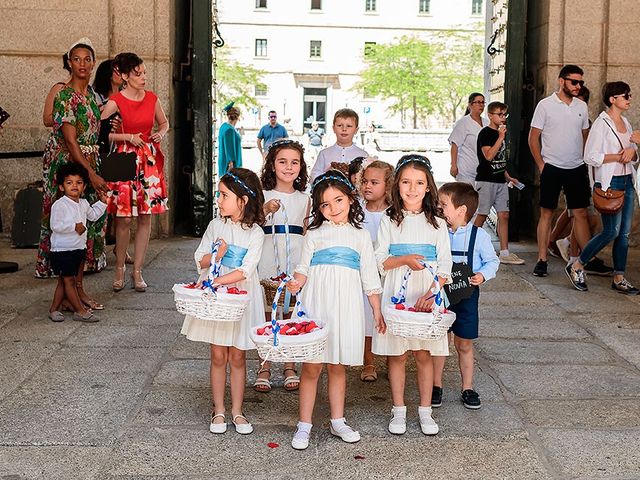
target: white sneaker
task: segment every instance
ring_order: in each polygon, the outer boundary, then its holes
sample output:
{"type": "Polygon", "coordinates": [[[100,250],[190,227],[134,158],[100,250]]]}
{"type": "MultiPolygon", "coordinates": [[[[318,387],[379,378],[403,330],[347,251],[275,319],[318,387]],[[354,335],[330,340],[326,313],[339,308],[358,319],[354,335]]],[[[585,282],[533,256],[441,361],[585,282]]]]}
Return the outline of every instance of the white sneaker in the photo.
{"type": "Polygon", "coordinates": [[[222,434],[226,432],[227,430],[227,425],[226,421],[225,416],[224,414],[212,414],[211,420],[210,423],[210,432],[216,434],[222,434]],[[218,417],[222,417],[223,421],[222,423],[214,423],[214,419],[218,417]]]}
{"type": "Polygon", "coordinates": [[[499,258],[500,263],[504,264],[517,265],[521,265],[525,264],[525,261],[519,257],[514,253],[510,253],[507,255],[500,255],[499,258]]]}
{"type": "Polygon", "coordinates": [[[303,450],[307,449],[309,445],[310,435],[310,431],[306,430],[301,430],[299,424],[291,443],[292,448],[299,450],[303,450]]]}
{"type": "Polygon", "coordinates": [[[400,435],[406,433],[406,406],[397,407],[395,405],[392,409],[392,418],[389,423],[388,428],[389,432],[393,434],[400,435]]]}
{"type": "Polygon", "coordinates": [[[556,241],[556,246],[557,246],[562,258],[565,262],[569,262],[570,258],[569,250],[570,248],[570,243],[568,239],[566,238],[562,238],[556,241]]]}
{"type": "Polygon", "coordinates": [[[247,420],[245,416],[241,414],[238,414],[233,417],[232,421],[235,427],[237,433],[244,435],[250,434],[253,432],[253,428],[252,424],[247,421],[247,423],[236,423],[236,419],[241,418],[247,420]]]}
{"type": "Polygon", "coordinates": [[[432,407],[418,407],[418,411],[422,433],[426,435],[436,435],[439,431],[439,427],[433,419],[431,415],[432,411],[432,407]]]}
{"type": "Polygon", "coordinates": [[[359,442],[361,438],[359,432],[354,430],[349,426],[344,423],[334,428],[333,423],[330,427],[331,434],[340,437],[344,442],[349,443],[354,443],[359,442]]]}

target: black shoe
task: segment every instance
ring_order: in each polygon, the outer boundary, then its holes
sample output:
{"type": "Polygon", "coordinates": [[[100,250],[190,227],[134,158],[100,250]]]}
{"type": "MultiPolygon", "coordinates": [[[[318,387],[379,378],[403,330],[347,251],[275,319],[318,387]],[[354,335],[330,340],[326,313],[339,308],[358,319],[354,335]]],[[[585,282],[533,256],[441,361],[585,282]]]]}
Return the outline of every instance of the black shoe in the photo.
{"type": "Polygon", "coordinates": [[[548,275],[547,270],[547,261],[539,260],[538,260],[534,268],[533,273],[534,276],[542,277],[546,277],[548,275]]]}
{"type": "Polygon", "coordinates": [[[623,278],[624,279],[617,283],[612,281],[611,288],[620,293],[628,295],[636,295],[640,294],[640,290],[632,285],[632,284],[623,278]]]}
{"type": "Polygon", "coordinates": [[[434,386],[432,390],[432,396],[431,405],[433,408],[437,408],[441,406],[442,404],[442,395],[443,391],[442,387],[440,387],[434,386]]]}
{"type": "Polygon", "coordinates": [[[461,399],[465,408],[476,410],[481,408],[481,402],[479,396],[477,392],[471,389],[468,389],[463,391],[461,395],[461,399]]]}
{"type": "Polygon", "coordinates": [[[570,264],[565,267],[565,271],[575,289],[582,291],[589,291],[586,283],[586,278],[585,273],[583,269],[579,270],[574,270],[572,264],[570,264]]]}
{"type": "Polygon", "coordinates": [[[606,265],[601,259],[595,257],[584,266],[584,270],[591,275],[606,276],[612,276],[614,269],[611,267],[606,265]]]}

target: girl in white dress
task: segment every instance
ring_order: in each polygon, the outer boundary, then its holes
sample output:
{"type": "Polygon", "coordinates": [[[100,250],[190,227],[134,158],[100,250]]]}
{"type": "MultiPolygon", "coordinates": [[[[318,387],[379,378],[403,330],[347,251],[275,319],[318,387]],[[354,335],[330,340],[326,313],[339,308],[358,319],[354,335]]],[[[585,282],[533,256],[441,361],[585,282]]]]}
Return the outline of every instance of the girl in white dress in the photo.
{"type": "Polygon", "coordinates": [[[371,240],[367,231],[361,228],[363,212],[352,185],[343,174],[335,170],[330,170],[315,180],[312,186],[312,220],[305,238],[300,263],[295,269],[294,280],[287,284],[290,291],[295,294],[304,286],[302,297],[309,318],[319,320],[329,330],[326,349],[321,356],[303,364],[300,388],[300,419],[292,443],[294,449],[304,449],[308,446],[318,381],[323,368],[323,364],[327,364],[329,401],[331,413],[331,433],[349,444],[360,440],[359,433],[346,424],[344,416],[347,365],[362,365],[364,349],[364,307],[362,299],[362,291],[366,292],[373,311],[377,329],[384,333],[385,327],[380,308],[380,295],[382,291],[371,240]]]}
{"type": "MultiPolygon", "coordinates": [[[[393,167],[387,163],[374,158],[367,158],[363,164],[363,168],[359,175],[358,185],[363,201],[364,216],[363,227],[370,233],[375,250],[377,246],[377,236],[380,222],[391,202],[391,189],[393,178],[393,167]]],[[[365,303],[365,338],[364,367],[361,372],[360,379],[365,382],[372,382],[377,380],[377,375],[374,356],[371,350],[374,320],[372,309],[365,303]]]]}
{"type": "MultiPolygon", "coordinates": [[[[279,280],[278,276],[283,272],[289,275],[293,273],[286,268],[294,268],[299,260],[310,207],[310,198],[305,192],[308,182],[307,166],[304,160],[304,148],[300,143],[289,139],[282,139],[274,142],[270,145],[261,174],[261,181],[265,199],[264,212],[266,216],[266,224],[263,229],[266,235],[258,270],[261,279],[279,280]],[[285,229],[285,212],[289,227],[290,249],[288,263],[285,229]],[[277,246],[278,256],[277,262],[274,251],[274,238],[277,246]]],[[[272,388],[270,380],[271,373],[270,362],[265,362],[258,372],[254,387],[257,392],[269,392],[272,388]]],[[[284,382],[283,386],[286,391],[294,391],[298,389],[300,380],[295,369],[294,363],[285,363],[283,369],[284,382]]],[[[274,298],[265,298],[265,312],[266,322],[271,320],[271,303],[274,298]]],[[[283,317],[290,318],[290,312],[283,317]]]]}
{"type": "MultiPolygon", "coordinates": [[[[390,305],[392,296],[397,294],[407,267],[413,271],[407,286],[406,299],[407,306],[415,303],[416,311],[430,311],[435,299],[430,292],[434,284],[434,278],[422,262],[426,263],[436,272],[441,287],[450,279],[452,260],[447,226],[441,215],[438,205],[437,190],[431,171],[429,160],[421,155],[406,155],[401,158],[396,168],[392,191],[392,204],[380,224],[376,257],[380,271],[384,277],[383,305],[390,305]]],[[[374,354],[388,356],[388,371],[393,403],[392,418],[389,424],[389,432],[400,435],[406,431],[406,407],[404,401],[405,367],[409,350],[413,352],[417,367],[417,377],[420,399],[418,410],[422,432],[428,435],[438,434],[438,426],[432,418],[431,398],[433,385],[433,366],[432,355],[448,355],[448,347],[446,334],[441,340],[420,340],[394,336],[389,331],[384,335],[374,332],[372,349],[374,354]]]]}
{"type": "Polygon", "coordinates": [[[214,280],[214,286],[235,284],[241,290],[246,290],[252,298],[241,320],[237,322],[223,322],[207,321],[186,315],[181,331],[189,340],[211,343],[211,365],[210,372],[213,409],[209,430],[213,433],[225,433],[227,428],[224,403],[227,365],[230,367],[231,413],[236,432],[243,434],[250,434],[254,429],[243,414],[242,408],[246,378],[246,351],[255,348],[250,338],[250,329],[264,322],[264,310],[263,297],[256,268],[261,254],[264,236],[261,226],[264,222],[263,204],[264,199],[257,174],[242,168],[233,168],[220,179],[217,202],[221,216],[211,221],[194,256],[201,282],[206,278],[212,261],[221,260],[221,275],[214,280]],[[212,244],[217,241],[221,242],[216,259],[212,259],[212,244]]]}

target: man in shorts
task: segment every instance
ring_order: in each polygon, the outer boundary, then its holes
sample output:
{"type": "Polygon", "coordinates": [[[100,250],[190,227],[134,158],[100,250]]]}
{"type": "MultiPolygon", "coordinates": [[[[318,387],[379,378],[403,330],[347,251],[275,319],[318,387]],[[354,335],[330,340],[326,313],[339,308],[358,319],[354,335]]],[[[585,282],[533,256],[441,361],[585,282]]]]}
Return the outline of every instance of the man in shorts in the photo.
{"type": "Polygon", "coordinates": [[[566,65],[561,68],[558,80],[559,90],[539,102],[535,110],[531,125],[528,142],[533,157],[540,172],[540,217],[537,229],[538,259],[533,272],[535,276],[547,277],[547,256],[552,217],[557,207],[560,192],[564,191],[568,208],[573,212],[573,229],[578,246],[582,249],[590,239],[587,211],[590,201],[591,191],[587,167],[583,160],[583,150],[589,128],[588,108],[585,102],[577,98],[583,84],[583,69],[575,65],[566,65]]]}
{"type": "Polygon", "coordinates": [[[498,101],[489,103],[487,110],[490,124],[481,129],[477,137],[477,153],[478,163],[475,186],[479,196],[479,202],[474,226],[482,227],[493,206],[496,210],[498,219],[497,229],[500,245],[499,261],[503,264],[521,265],[526,262],[514,253],[510,253],[508,246],[509,198],[508,183],[519,184],[518,180],[510,176],[507,171],[506,144],[505,146],[507,111],[507,105],[498,101]]]}

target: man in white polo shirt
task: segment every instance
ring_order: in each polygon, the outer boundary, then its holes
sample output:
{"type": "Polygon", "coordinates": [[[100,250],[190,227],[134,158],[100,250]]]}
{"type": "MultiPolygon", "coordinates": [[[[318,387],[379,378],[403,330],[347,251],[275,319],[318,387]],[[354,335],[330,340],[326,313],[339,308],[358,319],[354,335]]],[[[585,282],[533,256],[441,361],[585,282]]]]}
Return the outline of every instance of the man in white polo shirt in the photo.
{"type": "Polygon", "coordinates": [[[573,229],[578,244],[581,250],[590,238],[587,214],[591,193],[588,171],[583,159],[583,151],[589,127],[588,109],[586,103],[576,97],[584,83],[582,69],[575,65],[565,65],[561,70],[558,78],[559,90],[539,102],[535,110],[531,125],[528,142],[533,157],[540,172],[540,217],[537,229],[538,259],[533,274],[537,276],[547,276],[547,249],[553,214],[557,207],[560,190],[564,191],[568,208],[573,212],[573,229]]]}

